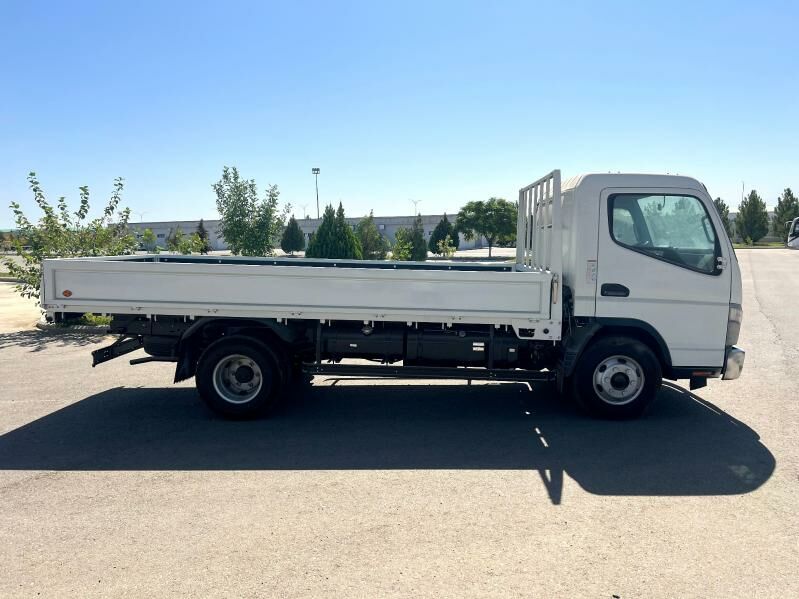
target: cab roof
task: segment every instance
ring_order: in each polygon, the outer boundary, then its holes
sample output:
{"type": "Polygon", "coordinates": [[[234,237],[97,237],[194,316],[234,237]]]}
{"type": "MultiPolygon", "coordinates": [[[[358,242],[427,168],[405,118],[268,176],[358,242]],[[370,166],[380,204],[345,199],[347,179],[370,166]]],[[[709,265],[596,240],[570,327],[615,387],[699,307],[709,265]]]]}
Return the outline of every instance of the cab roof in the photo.
{"type": "Polygon", "coordinates": [[[599,190],[610,187],[633,187],[637,188],[658,187],[669,187],[707,191],[702,183],[691,177],[676,175],[650,174],[640,173],[586,173],[569,178],[562,185],[562,191],[588,186],[599,190]]]}

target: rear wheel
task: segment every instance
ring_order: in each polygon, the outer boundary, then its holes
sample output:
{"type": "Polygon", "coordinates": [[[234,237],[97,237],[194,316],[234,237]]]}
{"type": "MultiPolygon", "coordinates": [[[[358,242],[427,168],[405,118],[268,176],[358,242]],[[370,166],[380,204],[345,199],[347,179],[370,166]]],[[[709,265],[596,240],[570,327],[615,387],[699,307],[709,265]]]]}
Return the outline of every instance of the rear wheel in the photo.
{"type": "Polygon", "coordinates": [[[280,367],[281,361],[268,347],[243,339],[227,339],[215,343],[208,347],[202,355],[198,363],[196,378],[197,388],[202,398],[213,411],[224,417],[241,419],[257,417],[266,414],[277,402],[284,380],[284,375],[280,367]]]}
{"type": "Polygon", "coordinates": [[[593,343],[582,355],[577,366],[573,382],[574,395],[580,405],[590,413],[597,416],[609,418],[632,418],[640,416],[655,398],[661,385],[662,376],[660,363],[650,348],[642,342],[632,338],[615,336],[601,339],[593,343]]]}

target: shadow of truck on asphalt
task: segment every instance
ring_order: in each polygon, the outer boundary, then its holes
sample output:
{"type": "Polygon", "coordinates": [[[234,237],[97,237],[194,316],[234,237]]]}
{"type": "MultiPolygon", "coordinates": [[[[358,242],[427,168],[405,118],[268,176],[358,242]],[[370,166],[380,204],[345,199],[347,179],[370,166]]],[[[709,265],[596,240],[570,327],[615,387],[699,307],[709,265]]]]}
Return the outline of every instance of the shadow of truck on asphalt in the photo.
{"type": "Polygon", "coordinates": [[[643,419],[624,422],[592,420],[576,412],[545,385],[531,393],[527,385],[513,383],[485,386],[441,385],[348,385],[306,388],[269,420],[234,422],[217,419],[206,410],[192,388],[117,388],[91,396],[0,436],[0,469],[91,470],[476,469],[512,469],[538,471],[554,503],[560,503],[564,472],[590,493],[605,495],[719,495],[749,493],[771,477],[776,461],[753,430],[716,407],[675,385],[665,384],[652,410],[643,419]]]}

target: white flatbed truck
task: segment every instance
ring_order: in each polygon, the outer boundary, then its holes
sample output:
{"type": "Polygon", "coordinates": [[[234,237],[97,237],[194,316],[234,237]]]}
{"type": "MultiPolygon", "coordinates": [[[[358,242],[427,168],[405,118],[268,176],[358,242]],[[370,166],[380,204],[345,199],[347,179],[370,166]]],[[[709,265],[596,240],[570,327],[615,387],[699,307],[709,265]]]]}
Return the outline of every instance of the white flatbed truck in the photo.
{"type": "Polygon", "coordinates": [[[130,362],[175,361],[175,382],[195,376],[200,395],[216,413],[229,417],[251,417],[267,413],[290,384],[314,375],[480,380],[552,381],[594,415],[622,418],[639,416],[654,398],[663,378],[690,380],[691,389],[704,386],[708,378],[737,379],[743,366],[745,352],[736,346],[741,319],[741,278],[735,254],[705,187],[694,179],[678,176],[626,174],[589,174],[562,181],[557,169],[519,191],[516,263],[406,262],[155,255],[46,260],[43,265],[42,304],[51,319],[73,312],[113,315],[109,331],[120,336],[113,345],[93,352],[94,366],[142,347],[148,356],[130,362]]]}

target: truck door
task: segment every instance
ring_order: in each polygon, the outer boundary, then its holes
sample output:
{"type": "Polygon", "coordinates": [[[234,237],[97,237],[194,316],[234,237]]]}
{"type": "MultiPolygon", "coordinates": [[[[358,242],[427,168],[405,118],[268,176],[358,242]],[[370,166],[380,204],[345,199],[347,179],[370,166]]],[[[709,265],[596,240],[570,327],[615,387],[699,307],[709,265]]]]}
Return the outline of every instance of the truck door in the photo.
{"type": "Polygon", "coordinates": [[[693,189],[607,189],[602,192],[600,204],[596,314],[599,319],[619,319],[619,325],[629,320],[653,327],[666,344],[674,367],[718,368],[722,367],[730,298],[731,278],[729,265],[731,251],[718,216],[708,195],[693,189]]]}

